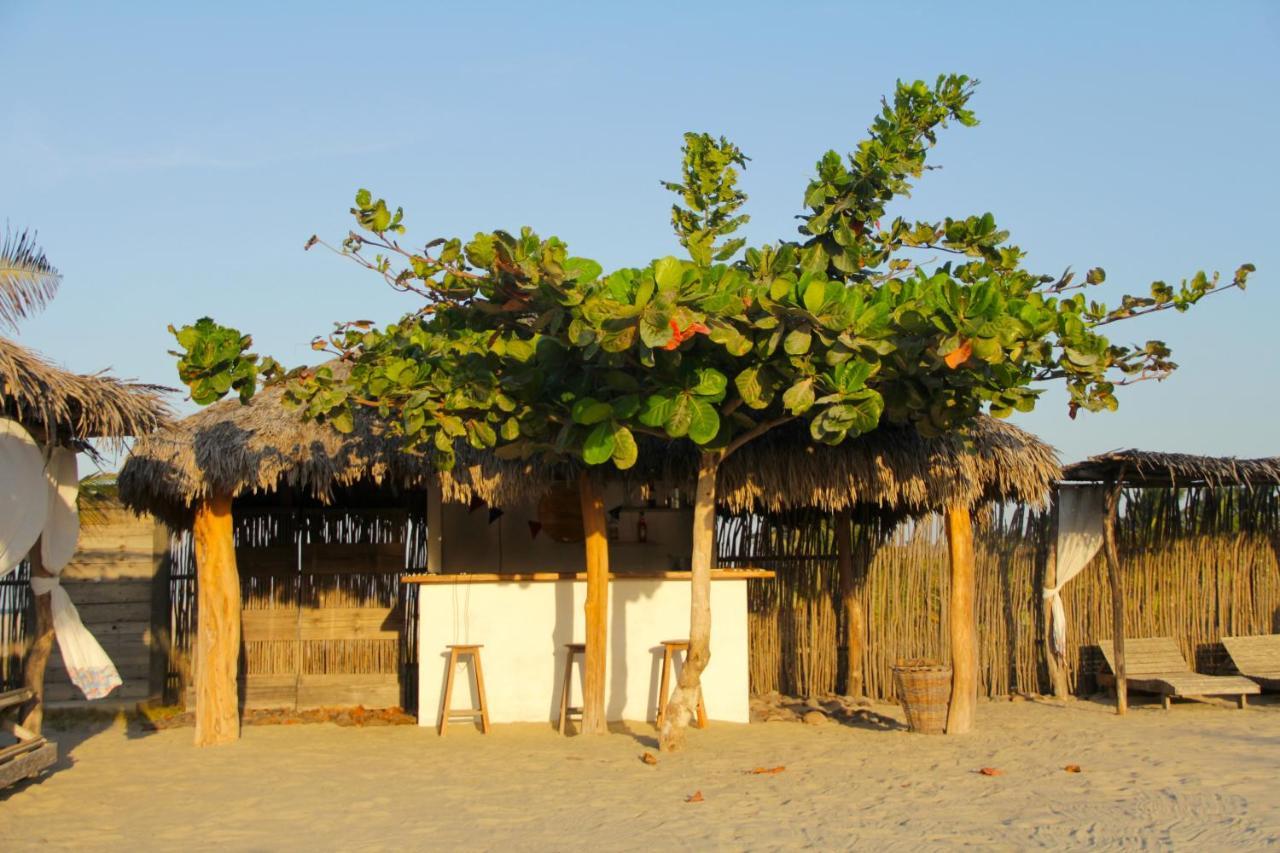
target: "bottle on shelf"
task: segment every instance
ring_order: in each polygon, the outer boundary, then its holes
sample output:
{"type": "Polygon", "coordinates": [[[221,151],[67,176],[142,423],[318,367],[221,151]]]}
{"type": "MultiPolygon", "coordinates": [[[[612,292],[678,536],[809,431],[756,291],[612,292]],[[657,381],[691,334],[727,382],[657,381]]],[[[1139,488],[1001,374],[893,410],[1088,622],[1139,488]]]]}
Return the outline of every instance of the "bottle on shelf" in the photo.
{"type": "Polygon", "coordinates": [[[641,543],[647,542],[647,524],[644,512],[640,512],[637,524],[637,541],[641,543]]]}

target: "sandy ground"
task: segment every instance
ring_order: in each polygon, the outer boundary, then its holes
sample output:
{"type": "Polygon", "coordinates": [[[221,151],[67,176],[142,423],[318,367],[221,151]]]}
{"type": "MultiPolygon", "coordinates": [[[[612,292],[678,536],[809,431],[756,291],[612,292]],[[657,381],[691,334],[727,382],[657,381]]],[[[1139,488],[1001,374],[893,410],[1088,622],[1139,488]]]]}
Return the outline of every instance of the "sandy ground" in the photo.
{"type": "Polygon", "coordinates": [[[1101,703],[1076,701],[1063,705],[1029,702],[980,704],[979,731],[960,737],[922,736],[900,730],[898,709],[882,707],[886,720],[816,726],[797,723],[715,724],[691,735],[688,750],[647,766],[639,756],[656,751],[651,727],[637,725],[604,737],[559,737],[546,726],[496,726],[487,738],[459,724],[445,739],[418,727],[342,728],[330,724],[247,728],[242,742],[221,748],[195,750],[189,728],[152,733],[121,720],[54,731],[67,757],[54,773],[0,795],[0,847],[13,851],[46,847],[88,849],[563,849],[585,845],[597,849],[934,849],[966,844],[990,848],[1259,848],[1280,842],[1280,704],[1265,704],[1240,712],[1223,705],[1178,704],[1169,714],[1147,704],[1118,719],[1101,703]],[[786,769],[770,776],[747,771],[778,766],[786,769]],[[981,767],[998,768],[1001,776],[980,776],[981,767]],[[702,802],[685,802],[700,790],[702,802]]]}

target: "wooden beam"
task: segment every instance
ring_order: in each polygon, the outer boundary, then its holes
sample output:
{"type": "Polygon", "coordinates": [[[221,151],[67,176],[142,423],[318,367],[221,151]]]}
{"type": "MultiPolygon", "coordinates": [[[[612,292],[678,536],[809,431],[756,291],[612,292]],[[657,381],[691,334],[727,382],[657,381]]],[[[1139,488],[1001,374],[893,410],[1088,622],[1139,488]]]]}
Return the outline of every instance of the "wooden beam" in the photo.
{"type": "Polygon", "coordinates": [[[1119,499],[1122,491],[1125,471],[1123,466],[1107,494],[1104,507],[1104,548],[1108,565],[1112,595],[1114,667],[1117,715],[1127,714],[1127,683],[1125,653],[1125,584],[1116,544],[1115,528],[1118,512],[1119,499]]]}
{"type": "Polygon", "coordinates": [[[239,737],[240,721],[238,702],[238,667],[241,644],[241,611],[240,586],[235,557],[230,495],[216,495],[197,501],[195,508],[194,529],[198,600],[197,606],[198,622],[196,657],[196,702],[195,745],[206,746],[236,741],[239,737]]]}
{"type": "Polygon", "coordinates": [[[949,508],[946,514],[946,526],[950,563],[950,592],[949,625],[953,678],[946,730],[946,734],[961,734],[971,730],[974,722],[977,693],[978,650],[974,601],[975,597],[975,561],[971,514],[966,506],[957,505],[949,508]]]}
{"type": "MultiPolygon", "coordinates": [[[[52,593],[33,595],[34,608],[36,617],[32,643],[24,666],[24,685],[35,693],[25,706],[21,725],[37,735],[41,733],[44,707],[45,675],[55,638],[51,605],[52,593]]],[[[55,577],[43,568],[41,549],[43,539],[38,537],[28,555],[31,577],[55,577]]]]}
{"type": "Polygon", "coordinates": [[[846,696],[863,696],[863,656],[865,645],[865,616],[856,588],[852,536],[852,515],[847,507],[838,513],[835,520],[835,539],[841,599],[844,613],[847,655],[845,686],[846,696]]]}
{"type": "Polygon", "coordinates": [[[582,731],[589,734],[603,734],[607,732],[605,688],[606,684],[607,634],[609,587],[609,563],[604,502],[598,486],[588,471],[583,471],[579,477],[579,491],[586,553],[585,646],[582,731]]]}

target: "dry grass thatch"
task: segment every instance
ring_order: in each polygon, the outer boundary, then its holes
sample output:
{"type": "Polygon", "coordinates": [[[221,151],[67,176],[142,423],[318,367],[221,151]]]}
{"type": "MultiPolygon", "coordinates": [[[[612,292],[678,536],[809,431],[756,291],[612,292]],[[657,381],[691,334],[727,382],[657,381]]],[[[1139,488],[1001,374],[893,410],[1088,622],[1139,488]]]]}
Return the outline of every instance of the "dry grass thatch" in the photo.
{"type": "Polygon", "coordinates": [[[93,438],[117,439],[149,433],[165,423],[171,413],[162,396],[166,388],[126,382],[103,374],[89,375],[75,374],[56,367],[37,354],[8,339],[0,338],[0,415],[15,420],[42,435],[51,443],[70,444],[93,438]]]}
{"type": "Polygon", "coordinates": [[[801,424],[775,430],[742,448],[725,462],[718,485],[722,501],[732,512],[769,511],[807,507],[833,511],[856,505],[872,505],[914,516],[958,504],[971,507],[987,500],[1010,500],[1042,506],[1061,470],[1053,448],[1009,423],[982,416],[966,432],[935,438],[923,438],[913,429],[886,426],[835,447],[813,445],[801,424]]]}
{"type": "Polygon", "coordinates": [[[1239,459],[1232,457],[1214,457],[1177,453],[1166,453],[1128,449],[1101,454],[1066,467],[1063,472],[1063,480],[1085,482],[1113,482],[1123,474],[1123,483],[1132,486],[1171,487],[1193,487],[1256,486],[1280,484],[1280,457],[1252,459],[1239,459]]]}

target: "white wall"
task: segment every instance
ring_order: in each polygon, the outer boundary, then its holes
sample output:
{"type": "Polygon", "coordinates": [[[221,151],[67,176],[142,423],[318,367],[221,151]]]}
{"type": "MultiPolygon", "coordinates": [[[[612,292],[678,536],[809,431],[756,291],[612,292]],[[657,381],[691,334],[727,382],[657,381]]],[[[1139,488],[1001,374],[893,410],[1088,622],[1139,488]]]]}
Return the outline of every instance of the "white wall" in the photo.
{"type": "MultiPolygon", "coordinates": [[[[585,581],[455,584],[424,584],[419,587],[419,724],[429,727],[439,724],[449,643],[480,643],[491,722],[534,722],[558,719],[566,643],[584,640],[585,581]]],[[[617,579],[610,585],[606,705],[608,720],[652,721],[656,714],[662,657],[661,641],[688,637],[690,586],[687,580],[617,579]]],[[[739,580],[712,581],[712,660],[702,678],[705,705],[709,719],[745,723],[749,721],[749,691],[746,581],[739,580]]],[[[452,704],[456,708],[476,707],[468,668],[458,667],[452,704]]],[[[581,705],[580,657],[575,666],[572,705],[581,705]]]]}

